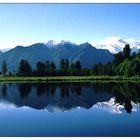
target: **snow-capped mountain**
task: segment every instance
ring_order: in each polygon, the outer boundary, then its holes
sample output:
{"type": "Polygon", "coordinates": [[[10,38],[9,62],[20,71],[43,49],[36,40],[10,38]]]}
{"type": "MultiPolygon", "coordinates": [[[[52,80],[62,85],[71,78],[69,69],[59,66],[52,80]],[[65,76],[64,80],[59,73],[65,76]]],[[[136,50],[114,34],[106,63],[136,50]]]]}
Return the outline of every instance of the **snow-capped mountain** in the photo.
{"type": "Polygon", "coordinates": [[[75,46],[73,47],[78,46],[76,43],[73,43],[69,41],[66,41],[62,40],[58,42],[53,40],[50,40],[45,44],[47,48],[57,48],[62,46],[69,45],[71,47],[72,47],[75,46]]]}
{"type": "Polygon", "coordinates": [[[58,44],[59,43],[53,40],[49,40],[45,45],[49,48],[51,48],[58,44]]]}
{"type": "Polygon", "coordinates": [[[56,65],[57,68],[59,68],[61,59],[66,59],[68,58],[70,63],[74,62],[78,60],[81,62],[82,67],[87,68],[91,68],[93,65],[94,64],[101,62],[101,63],[105,63],[113,60],[114,55],[107,50],[99,49],[97,49],[90,44],[88,43],[79,44],[79,45],[66,41],[61,41],[60,43],[56,43],[53,41],[49,41],[47,44],[43,43],[37,43],[29,46],[23,47],[25,46],[18,46],[8,51],[0,53],[0,65],[4,59],[7,63],[9,71],[17,70],[21,59],[25,59],[28,60],[28,61],[32,67],[34,69],[36,65],[36,62],[40,61],[44,62],[48,60],[50,61],[54,61],[56,65]]]}
{"type": "Polygon", "coordinates": [[[101,49],[107,49],[112,53],[117,53],[123,50],[123,49],[126,44],[129,44],[133,54],[133,52],[138,52],[138,51],[140,48],[140,42],[139,42],[132,38],[133,39],[122,39],[119,37],[110,37],[100,42],[95,43],[92,45],[96,48],[101,49]]]}

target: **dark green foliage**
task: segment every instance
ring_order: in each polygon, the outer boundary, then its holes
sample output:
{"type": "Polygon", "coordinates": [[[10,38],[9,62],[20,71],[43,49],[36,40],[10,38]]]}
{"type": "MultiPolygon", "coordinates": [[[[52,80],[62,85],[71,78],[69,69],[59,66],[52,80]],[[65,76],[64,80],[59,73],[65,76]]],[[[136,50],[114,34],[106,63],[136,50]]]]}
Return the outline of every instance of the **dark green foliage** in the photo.
{"type": "MultiPolygon", "coordinates": [[[[60,61],[59,70],[57,67],[54,61],[49,62],[51,61],[42,62],[40,61],[36,63],[36,69],[32,71],[32,69],[30,65],[27,60],[21,60],[17,74],[15,70],[14,70],[12,74],[10,71],[9,76],[15,75],[24,76],[31,76],[29,75],[38,76],[62,76],[79,76],[100,75],[119,76],[140,76],[140,50],[137,54],[135,53],[131,54],[131,50],[129,44],[126,44],[122,52],[120,52],[114,55],[114,60],[111,62],[104,63],[100,63],[94,64],[92,68],[83,68],[81,63],[79,60],[72,62],[74,61],[69,61],[69,59],[61,59],[60,61]]],[[[7,71],[7,65],[5,61],[3,61],[2,68],[2,73],[5,75],[7,71]]]]}
{"type": "Polygon", "coordinates": [[[50,69],[51,71],[55,71],[56,70],[56,66],[53,60],[50,64],[50,69]]]}
{"type": "Polygon", "coordinates": [[[104,66],[104,75],[108,75],[113,76],[114,74],[114,67],[111,62],[109,62],[105,65],[104,66]]]}
{"type": "Polygon", "coordinates": [[[95,75],[99,75],[98,68],[98,64],[94,64],[92,71],[92,74],[95,75]]]}
{"type": "Polygon", "coordinates": [[[60,69],[59,74],[62,75],[70,75],[69,72],[69,60],[68,59],[64,60],[66,59],[61,59],[60,62],[60,69]]]}
{"type": "Polygon", "coordinates": [[[131,62],[127,59],[125,60],[118,66],[119,74],[119,75],[130,76],[131,74],[131,62]]]}
{"type": "Polygon", "coordinates": [[[118,76],[118,75],[125,76],[136,76],[134,75],[140,76],[140,53],[136,54],[137,53],[133,53],[131,56],[131,50],[129,44],[128,44],[124,47],[123,51],[118,53],[114,55],[114,60],[111,62],[109,62],[105,64],[100,63],[98,64],[94,64],[92,71],[92,74],[95,75],[103,75],[118,76]]]}
{"type": "Polygon", "coordinates": [[[129,44],[125,45],[125,46],[122,53],[123,53],[124,60],[125,59],[129,59],[130,57],[131,50],[129,44]]]}
{"type": "Polygon", "coordinates": [[[61,70],[68,69],[69,67],[69,60],[68,59],[64,60],[66,59],[61,59],[60,62],[60,66],[61,70]]]}
{"type": "Polygon", "coordinates": [[[18,71],[18,75],[23,76],[28,76],[32,75],[32,69],[30,65],[27,60],[22,59],[20,62],[19,68],[18,71]]]}
{"type": "Polygon", "coordinates": [[[71,69],[74,69],[74,63],[72,61],[70,68],[71,66],[71,69]]]}
{"type": "Polygon", "coordinates": [[[61,59],[60,62],[60,66],[61,70],[65,70],[65,66],[66,64],[64,59],[61,59]]]}
{"type": "Polygon", "coordinates": [[[129,45],[128,44],[124,46],[123,52],[118,53],[121,54],[123,57],[123,62],[121,58],[119,63],[119,61],[118,61],[117,60],[118,60],[119,59],[115,57],[115,58],[112,64],[115,64],[116,67],[115,75],[130,76],[140,76],[140,57],[139,53],[135,54],[137,53],[133,53],[131,56],[131,50],[129,45]],[[116,61],[117,61],[118,62],[117,63],[115,63],[116,61]]]}
{"type": "Polygon", "coordinates": [[[69,60],[67,58],[65,64],[66,62],[66,69],[69,69],[69,60]]]}
{"type": "Polygon", "coordinates": [[[39,62],[36,63],[36,71],[37,75],[41,76],[45,75],[46,70],[46,66],[45,63],[39,61],[39,62]]]}
{"type": "Polygon", "coordinates": [[[46,61],[46,71],[49,71],[50,69],[50,61],[46,61]]]}
{"type": "Polygon", "coordinates": [[[81,70],[81,62],[79,60],[75,62],[74,68],[78,70],[81,70]]]}
{"type": "Polygon", "coordinates": [[[135,75],[140,76],[140,58],[138,57],[134,58],[131,62],[131,75],[135,75]]]}
{"type": "Polygon", "coordinates": [[[5,76],[7,72],[7,66],[6,61],[3,61],[2,64],[1,68],[3,76],[4,75],[5,76]]]}
{"type": "Polygon", "coordinates": [[[71,75],[80,75],[78,76],[82,75],[86,75],[85,74],[82,68],[81,63],[79,60],[77,61],[76,62],[71,64],[71,75]]]}
{"type": "Polygon", "coordinates": [[[10,73],[9,71],[9,76],[13,76],[11,71],[10,73]]]}
{"type": "Polygon", "coordinates": [[[120,52],[116,54],[115,53],[113,63],[116,65],[121,64],[119,63],[123,62],[124,58],[122,52],[120,52]]]}

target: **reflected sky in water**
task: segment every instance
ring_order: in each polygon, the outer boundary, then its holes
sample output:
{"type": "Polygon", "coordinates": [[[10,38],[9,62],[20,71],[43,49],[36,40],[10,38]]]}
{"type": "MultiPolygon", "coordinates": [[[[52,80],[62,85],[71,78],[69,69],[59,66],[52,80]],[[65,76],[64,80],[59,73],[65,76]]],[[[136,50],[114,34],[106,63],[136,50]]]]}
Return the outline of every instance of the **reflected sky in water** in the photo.
{"type": "Polygon", "coordinates": [[[30,84],[26,83],[8,84],[2,83],[4,84],[0,84],[0,125],[1,123],[0,132],[0,136],[140,136],[140,118],[139,120],[140,112],[139,107],[140,97],[139,93],[140,89],[140,85],[135,83],[69,83],[57,83],[53,84],[39,83],[30,84]]]}

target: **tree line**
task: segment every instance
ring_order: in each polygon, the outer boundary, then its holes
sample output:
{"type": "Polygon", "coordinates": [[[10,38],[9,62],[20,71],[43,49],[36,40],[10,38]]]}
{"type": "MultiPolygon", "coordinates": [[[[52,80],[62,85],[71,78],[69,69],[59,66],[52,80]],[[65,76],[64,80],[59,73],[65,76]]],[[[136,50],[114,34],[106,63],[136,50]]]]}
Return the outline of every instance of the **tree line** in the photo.
{"type": "Polygon", "coordinates": [[[4,76],[6,75],[13,76],[64,76],[62,75],[67,76],[86,76],[93,75],[97,76],[100,75],[119,76],[117,75],[126,76],[140,76],[140,50],[137,54],[135,53],[132,54],[131,51],[129,44],[126,44],[122,52],[120,52],[116,54],[114,54],[114,58],[113,61],[104,64],[102,63],[94,64],[92,68],[83,68],[80,61],[79,60],[75,62],[70,63],[69,60],[70,59],[61,59],[60,61],[59,70],[56,66],[55,62],[53,61],[48,61],[44,62],[38,61],[35,66],[35,69],[32,68],[30,64],[27,60],[23,59],[20,61],[19,66],[17,71],[9,72],[9,74],[7,74],[8,71],[6,61],[3,61],[1,67],[1,71],[4,76]]]}
{"type": "MultiPolygon", "coordinates": [[[[19,66],[17,71],[9,72],[8,76],[60,76],[67,75],[65,76],[71,75],[75,75],[80,76],[85,75],[89,75],[89,69],[83,68],[82,69],[81,62],[78,60],[75,62],[70,63],[68,59],[61,59],[60,61],[60,65],[58,70],[54,61],[48,61],[44,62],[38,61],[35,66],[35,69],[33,69],[28,61],[24,59],[22,59],[19,64],[19,66]]],[[[7,70],[7,65],[5,61],[3,61],[2,64],[1,68],[3,76],[7,75],[8,69],[7,70]]]]}
{"type": "Polygon", "coordinates": [[[79,61],[74,62],[76,63],[72,63],[70,64],[68,59],[61,59],[60,62],[60,69],[57,69],[56,67],[56,63],[55,65],[54,61],[48,61],[44,62],[38,61],[36,64],[36,69],[34,70],[32,70],[32,68],[30,64],[29,64],[27,60],[24,60],[22,59],[19,66],[17,73],[17,75],[22,76],[50,76],[55,75],[53,76],[58,75],[78,75],[82,74],[78,72],[80,72],[82,68],[81,67],[81,62],[79,61]]]}
{"type": "Polygon", "coordinates": [[[123,47],[123,51],[116,54],[114,54],[114,58],[112,62],[109,62],[105,64],[98,63],[100,64],[94,64],[93,68],[91,69],[93,70],[92,73],[94,75],[101,75],[118,76],[140,76],[140,51],[139,49],[138,53],[131,53],[131,49],[129,44],[126,44],[124,48],[123,47]]]}

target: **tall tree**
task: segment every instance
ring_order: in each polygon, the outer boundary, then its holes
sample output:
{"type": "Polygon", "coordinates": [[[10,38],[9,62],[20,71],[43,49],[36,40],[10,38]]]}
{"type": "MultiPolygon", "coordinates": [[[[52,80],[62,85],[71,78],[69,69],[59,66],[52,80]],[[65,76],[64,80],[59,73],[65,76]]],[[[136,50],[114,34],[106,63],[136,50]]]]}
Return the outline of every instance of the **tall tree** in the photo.
{"type": "Polygon", "coordinates": [[[71,69],[74,69],[74,63],[72,62],[70,66],[71,69]]]}
{"type": "Polygon", "coordinates": [[[123,54],[124,53],[120,52],[116,54],[115,53],[113,62],[115,65],[119,65],[122,61],[123,63],[124,58],[123,54]]]}
{"type": "Polygon", "coordinates": [[[50,69],[50,61],[48,61],[50,60],[46,61],[46,71],[49,71],[50,69]]]}
{"type": "Polygon", "coordinates": [[[78,61],[76,61],[74,67],[76,68],[74,69],[81,70],[81,63],[78,59],[78,61]]]}
{"type": "Polygon", "coordinates": [[[65,64],[65,59],[61,59],[60,62],[60,69],[63,71],[65,68],[66,62],[65,64]]]}
{"type": "Polygon", "coordinates": [[[123,53],[124,59],[129,59],[130,57],[131,50],[129,44],[126,44],[123,50],[123,53]]]}
{"type": "Polygon", "coordinates": [[[132,75],[131,74],[131,62],[127,59],[123,61],[118,67],[119,75],[128,76],[132,75]]]}
{"type": "Polygon", "coordinates": [[[131,62],[131,74],[134,75],[140,76],[140,58],[138,57],[134,58],[131,62]]]}
{"type": "Polygon", "coordinates": [[[5,60],[2,62],[1,71],[2,69],[2,74],[5,76],[8,70],[7,69],[7,64],[5,60]]]}
{"type": "Polygon", "coordinates": [[[20,62],[19,68],[18,71],[19,75],[24,76],[30,76],[32,73],[32,69],[30,65],[27,60],[22,59],[20,62]]]}
{"type": "Polygon", "coordinates": [[[66,62],[66,69],[69,69],[69,60],[67,58],[65,64],[66,62]]]}
{"type": "Polygon", "coordinates": [[[98,75],[99,74],[98,69],[98,64],[94,64],[93,66],[92,73],[94,75],[98,75]]]}
{"type": "Polygon", "coordinates": [[[56,70],[56,66],[53,60],[50,64],[50,68],[51,72],[54,72],[56,70]]]}
{"type": "Polygon", "coordinates": [[[42,76],[45,75],[46,70],[46,66],[45,63],[39,61],[39,62],[36,63],[37,76],[38,75],[42,76]]]}
{"type": "Polygon", "coordinates": [[[82,72],[81,63],[79,60],[75,62],[74,67],[74,75],[81,75],[82,72]]]}

